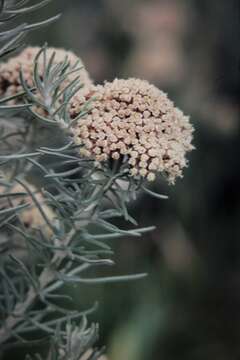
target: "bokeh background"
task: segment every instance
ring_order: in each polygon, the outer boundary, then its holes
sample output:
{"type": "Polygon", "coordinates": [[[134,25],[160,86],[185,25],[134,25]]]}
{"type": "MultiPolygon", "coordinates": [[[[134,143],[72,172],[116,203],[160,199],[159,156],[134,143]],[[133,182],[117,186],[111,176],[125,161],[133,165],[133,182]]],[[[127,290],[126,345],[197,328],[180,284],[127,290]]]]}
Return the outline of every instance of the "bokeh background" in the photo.
{"type": "Polygon", "coordinates": [[[169,195],[169,200],[156,200],[143,195],[139,201],[131,205],[132,213],[142,226],[157,225],[157,230],[138,239],[132,238],[121,239],[113,243],[117,265],[111,274],[122,274],[148,271],[148,278],[137,282],[68,289],[76,298],[81,309],[99,300],[99,310],[92,315],[91,320],[101,323],[99,345],[106,344],[109,360],[216,360],[240,360],[240,153],[239,110],[240,70],[240,4],[239,0],[90,0],[56,0],[48,7],[35,15],[37,20],[59,12],[63,13],[61,20],[47,28],[31,34],[29,42],[34,45],[42,45],[47,41],[49,45],[73,50],[81,57],[96,83],[119,77],[139,77],[150,81],[168,93],[185,113],[190,114],[195,127],[194,142],[196,149],[189,157],[190,165],[176,185],[169,187],[163,180],[154,185],[154,190],[169,195]]]}

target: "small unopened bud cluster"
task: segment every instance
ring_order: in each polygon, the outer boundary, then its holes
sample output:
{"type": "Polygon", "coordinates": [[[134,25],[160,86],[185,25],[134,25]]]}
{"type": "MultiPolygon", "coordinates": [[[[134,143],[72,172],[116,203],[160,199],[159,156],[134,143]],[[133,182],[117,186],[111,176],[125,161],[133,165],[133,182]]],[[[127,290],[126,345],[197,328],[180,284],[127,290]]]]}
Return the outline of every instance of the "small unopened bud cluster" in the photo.
{"type": "MultiPolygon", "coordinates": [[[[17,207],[21,205],[28,204],[29,206],[19,211],[18,214],[20,220],[26,228],[33,229],[41,229],[45,235],[49,236],[53,233],[46,223],[40,211],[34,202],[30,195],[20,195],[20,193],[26,193],[25,188],[21,184],[17,183],[9,189],[11,194],[16,194],[16,196],[11,196],[11,202],[13,207],[17,207]]],[[[54,224],[55,219],[54,212],[50,208],[44,201],[42,194],[36,190],[36,189],[33,185],[27,184],[28,187],[35,197],[42,210],[48,219],[54,224]]],[[[3,208],[9,207],[9,204],[4,196],[0,202],[0,209],[5,209],[3,208]]],[[[2,194],[7,192],[6,187],[0,186],[0,193],[2,194]]]]}
{"type": "MultiPolygon", "coordinates": [[[[41,48],[39,47],[27,47],[18,55],[11,58],[7,62],[0,65],[0,96],[12,96],[23,90],[21,85],[20,76],[20,70],[22,70],[23,76],[24,79],[30,88],[33,86],[34,68],[34,61],[41,48]]],[[[88,89],[92,82],[80,59],[75,54],[70,51],[62,50],[64,49],[47,48],[46,53],[46,61],[47,63],[55,52],[55,56],[53,61],[53,65],[58,64],[66,60],[66,56],[70,65],[73,66],[78,62],[77,68],[80,69],[68,76],[61,85],[63,88],[78,76],[83,87],[78,91],[82,93],[88,92],[88,89]]],[[[42,53],[38,61],[39,75],[43,75],[44,65],[44,57],[42,53]]],[[[19,100],[13,100],[10,104],[14,104],[19,100]]]]}
{"type": "MultiPolygon", "coordinates": [[[[192,142],[193,128],[188,119],[168,98],[166,94],[146,81],[132,78],[127,80],[119,79],[95,87],[92,94],[94,98],[91,109],[85,117],[77,121],[72,131],[75,143],[81,145],[80,151],[83,156],[95,159],[98,163],[112,159],[116,160],[123,159],[128,162],[131,176],[142,177],[150,181],[154,181],[157,173],[165,173],[170,183],[174,183],[175,179],[182,176],[182,170],[187,164],[186,153],[193,149],[192,142]]],[[[70,111],[73,120],[82,109],[82,98],[77,96],[71,105],[70,111]]]]}

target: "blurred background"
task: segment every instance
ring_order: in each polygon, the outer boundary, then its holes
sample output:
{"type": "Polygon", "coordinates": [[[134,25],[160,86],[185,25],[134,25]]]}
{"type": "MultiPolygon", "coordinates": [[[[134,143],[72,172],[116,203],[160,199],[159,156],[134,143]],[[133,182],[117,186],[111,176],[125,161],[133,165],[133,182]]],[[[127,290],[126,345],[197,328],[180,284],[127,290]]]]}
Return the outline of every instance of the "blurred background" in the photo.
{"type": "Polygon", "coordinates": [[[137,202],[131,205],[133,214],[141,226],[156,225],[157,229],[139,239],[127,238],[118,240],[113,243],[117,265],[113,271],[115,275],[148,271],[147,279],[136,282],[67,289],[75,296],[81,309],[99,299],[99,310],[92,315],[91,320],[101,324],[99,345],[106,344],[109,360],[211,360],[240,360],[240,170],[239,125],[240,55],[239,39],[240,33],[240,0],[120,0],[57,0],[40,13],[43,18],[58,12],[64,12],[61,20],[44,30],[31,34],[29,41],[32,45],[42,45],[47,41],[50,46],[61,47],[72,50],[81,57],[95,82],[99,83],[119,77],[138,77],[148,80],[166,92],[185,113],[190,115],[195,127],[194,142],[196,149],[189,157],[190,165],[185,171],[184,178],[170,187],[163,181],[154,185],[154,190],[169,195],[169,200],[156,200],[145,195],[137,202]]]}

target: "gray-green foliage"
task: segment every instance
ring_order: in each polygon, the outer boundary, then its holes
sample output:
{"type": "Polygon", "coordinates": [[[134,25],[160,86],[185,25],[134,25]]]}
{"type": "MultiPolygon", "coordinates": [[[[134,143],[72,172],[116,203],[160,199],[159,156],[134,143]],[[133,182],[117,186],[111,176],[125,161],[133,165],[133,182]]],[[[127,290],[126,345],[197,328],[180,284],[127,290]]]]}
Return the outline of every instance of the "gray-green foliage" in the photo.
{"type": "MultiPolygon", "coordinates": [[[[60,16],[58,15],[54,17],[37,23],[29,24],[24,22],[14,26],[10,26],[0,32],[0,40],[2,44],[0,50],[0,58],[8,54],[17,49],[22,42],[24,38],[29,31],[37,29],[45,25],[47,25],[58,18],[60,16]]],[[[6,23],[8,24],[20,16],[25,15],[31,12],[36,11],[48,4],[51,0],[43,0],[39,2],[34,5],[27,5],[31,1],[29,0],[14,1],[10,0],[0,0],[0,26],[3,27],[6,23]]]]}
{"type": "MultiPolygon", "coordinates": [[[[20,24],[16,24],[15,21],[22,17],[22,16],[41,9],[43,7],[53,0],[43,0],[37,3],[32,5],[27,5],[31,0],[0,0],[0,59],[10,54],[16,50],[23,44],[23,40],[29,32],[40,28],[44,26],[48,25],[59,18],[59,14],[46,20],[41,21],[37,23],[29,23],[20,21],[20,24]]],[[[0,99],[0,110],[16,109],[25,107],[27,105],[21,104],[14,106],[9,107],[6,102],[13,99],[17,97],[22,94],[17,94],[11,97],[0,99]]]]}
{"type": "MultiPolygon", "coordinates": [[[[2,350],[22,342],[30,341],[29,334],[35,334],[40,339],[47,337],[49,345],[47,359],[67,359],[80,360],[87,350],[93,349],[98,333],[98,325],[88,325],[87,316],[95,310],[96,304],[81,312],[74,310],[74,301],[61,290],[67,284],[97,284],[107,282],[141,279],[146,274],[128,275],[113,277],[93,277],[88,272],[95,268],[113,265],[111,248],[105,241],[124,236],[139,236],[152,228],[138,228],[136,221],[128,212],[127,204],[136,198],[139,189],[145,190],[152,195],[156,195],[144,187],[143,183],[129,176],[128,168],[124,160],[109,162],[98,168],[94,161],[79,157],[79,147],[72,142],[70,129],[74,121],[70,117],[68,111],[69,102],[82,85],[77,77],[62,89],[62,83],[67,77],[78,69],[78,63],[71,67],[67,58],[63,62],[56,64],[53,60],[54,55],[47,61],[46,52],[48,47],[44,46],[34,60],[34,86],[30,89],[21,73],[21,80],[24,91],[19,95],[21,102],[17,109],[28,123],[23,132],[20,126],[17,130],[21,142],[17,152],[14,145],[11,149],[11,137],[16,136],[16,130],[7,134],[8,151],[0,156],[0,184],[2,191],[0,195],[0,218],[0,225],[3,236],[0,243],[0,345],[2,350]],[[28,207],[36,207],[45,226],[30,229],[22,220],[21,214],[28,207]],[[50,135],[47,146],[41,146],[36,139],[42,127],[47,127],[50,135]],[[39,199],[29,184],[34,173],[38,174],[38,184],[45,206],[39,199]],[[126,230],[115,226],[111,220],[116,217],[122,217],[134,227],[126,230]],[[62,134],[65,143],[59,147],[51,145],[57,128],[62,134]],[[43,75],[39,75],[38,60],[41,55],[44,59],[43,75]],[[14,184],[20,184],[24,191],[20,193],[12,191],[14,184]],[[46,205],[53,210],[54,219],[45,212],[46,205]],[[16,244],[21,244],[21,253],[14,248],[16,244]],[[15,205],[14,199],[21,196],[22,200],[15,205]],[[66,301],[70,306],[63,306],[66,301]]],[[[17,30],[13,31],[4,51],[10,51],[28,30],[36,25],[23,25],[17,30]]],[[[19,8],[29,1],[20,1],[13,7],[1,7],[10,18],[25,11],[32,11],[34,7],[19,8]]],[[[93,99],[82,106],[78,119],[85,115],[93,99]]],[[[97,359],[101,352],[93,350],[88,359],[97,359]]],[[[3,131],[0,139],[2,143],[7,141],[3,131]]],[[[2,111],[7,111],[12,107],[7,105],[2,111]]],[[[36,6],[44,5],[49,1],[44,1],[36,6]]],[[[2,6],[7,2],[1,1],[2,6]]]]}

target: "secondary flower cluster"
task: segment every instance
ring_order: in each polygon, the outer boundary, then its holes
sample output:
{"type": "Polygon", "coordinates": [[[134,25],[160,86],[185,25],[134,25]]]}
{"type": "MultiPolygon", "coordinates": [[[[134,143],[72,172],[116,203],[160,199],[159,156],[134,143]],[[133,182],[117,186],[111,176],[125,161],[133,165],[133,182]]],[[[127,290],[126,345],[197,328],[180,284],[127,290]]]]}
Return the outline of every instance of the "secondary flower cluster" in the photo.
{"type": "MultiPolygon", "coordinates": [[[[111,158],[115,160],[124,159],[128,162],[131,175],[146,178],[150,181],[154,180],[157,173],[165,173],[170,183],[174,183],[176,177],[182,176],[182,170],[187,164],[186,153],[193,149],[192,143],[192,136],[193,128],[186,116],[168,99],[167,95],[146,81],[132,78],[127,80],[115,79],[112,83],[106,81],[105,85],[96,86],[92,94],[96,100],[92,104],[92,108],[85,118],[78,120],[72,131],[75,142],[81,146],[80,151],[83,156],[90,157],[101,163],[111,158]]],[[[71,106],[70,112],[73,119],[79,114],[82,104],[82,99],[77,96],[71,106]]]]}
{"type": "MultiPolygon", "coordinates": [[[[41,49],[40,47],[27,47],[18,55],[14,57],[10,58],[10,60],[5,63],[2,63],[0,67],[0,96],[11,96],[23,90],[21,85],[20,76],[20,70],[22,70],[23,76],[25,80],[29,87],[33,87],[34,60],[37,55],[41,49]]],[[[80,92],[83,93],[87,92],[89,87],[92,83],[88,73],[83,66],[82,62],[73,52],[64,50],[65,49],[48,48],[46,54],[46,61],[47,63],[55,52],[55,56],[53,61],[53,65],[56,65],[62,62],[67,58],[71,66],[73,66],[78,62],[77,68],[81,68],[79,70],[69,75],[62,85],[65,86],[78,76],[83,86],[80,92]]],[[[42,54],[38,61],[39,70],[39,74],[42,75],[44,67],[44,58],[42,54]]],[[[17,102],[17,100],[13,100],[12,103],[13,104],[17,102]]]]}

